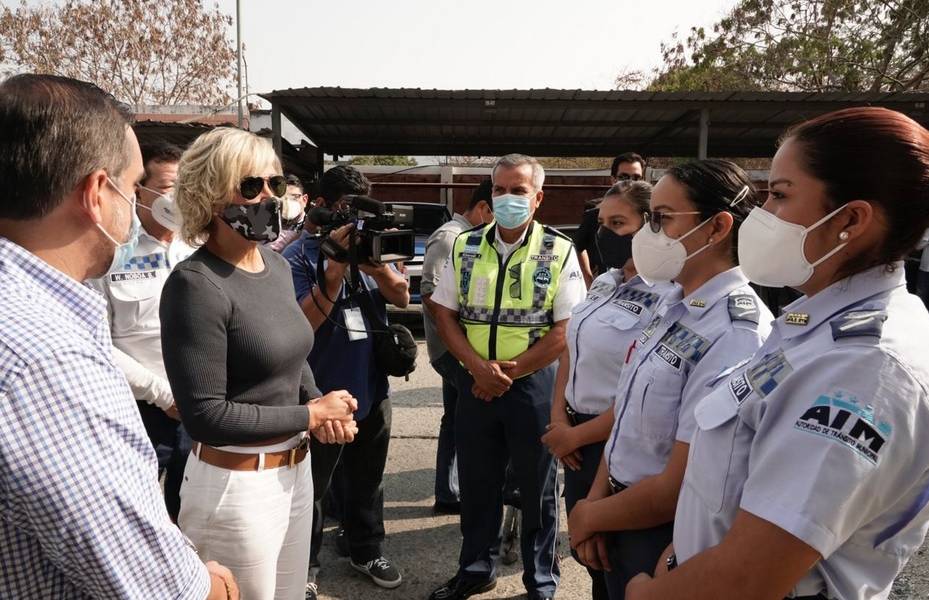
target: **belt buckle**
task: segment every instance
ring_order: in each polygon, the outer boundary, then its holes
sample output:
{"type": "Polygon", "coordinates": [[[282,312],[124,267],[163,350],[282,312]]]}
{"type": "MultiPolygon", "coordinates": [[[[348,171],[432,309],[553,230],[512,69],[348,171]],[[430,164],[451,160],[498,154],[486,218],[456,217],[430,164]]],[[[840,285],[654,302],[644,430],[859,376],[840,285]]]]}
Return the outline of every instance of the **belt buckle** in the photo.
{"type": "Polygon", "coordinates": [[[288,467],[291,468],[295,466],[296,462],[296,455],[299,450],[308,448],[308,437],[303,437],[297,446],[289,450],[288,459],[288,467]]]}

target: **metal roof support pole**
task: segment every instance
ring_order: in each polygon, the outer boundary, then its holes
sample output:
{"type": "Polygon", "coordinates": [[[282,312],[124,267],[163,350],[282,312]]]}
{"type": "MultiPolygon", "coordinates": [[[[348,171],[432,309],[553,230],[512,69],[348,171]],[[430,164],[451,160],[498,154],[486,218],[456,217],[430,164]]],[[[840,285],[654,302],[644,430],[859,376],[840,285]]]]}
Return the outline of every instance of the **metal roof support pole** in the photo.
{"type": "Polygon", "coordinates": [[[317,183],[320,182],[325,171],[325,162],[323,149],[321,147],[317,147],[317,156],[316,167],[317,183]]]}
{"type": "Polygon", "coordinates": [[[707,158],[708,150],[708,138],[710,118],[710,112],[708,108],[702,108],[700,112],[700,121],[698,153],[698,159],[702,160],[707,158]]]}
{"type": "Polygon", "coordinates": [[[242,56],[241,52],[242,48],[241,35],[241,11],[240,0],[236,0],[236,37],[237,47],[236,54],[237,64],[236,68],[237,90],[237,123],[240,130],[243,126],[243,114],[242,99],[243,95],[241,70],[242,64],[242,56]]]}
{"type": "MultiPolygon", "coordinates": [[[[442,188],[440,191],[440,202],[446,206],[450,214],[454,214],[454,190],[449,188],[442,188]]],[[[440,172],[440,183],[453,183],[455,168],[453,165],[442,165],[440,172]]]]}
{"type": "Polygon", "coordinates": [[[279,105],[272,103],[271,112],[272,140],[274,150],[279,157],[282,157],[282,134],[281,113],[279,105]]]}

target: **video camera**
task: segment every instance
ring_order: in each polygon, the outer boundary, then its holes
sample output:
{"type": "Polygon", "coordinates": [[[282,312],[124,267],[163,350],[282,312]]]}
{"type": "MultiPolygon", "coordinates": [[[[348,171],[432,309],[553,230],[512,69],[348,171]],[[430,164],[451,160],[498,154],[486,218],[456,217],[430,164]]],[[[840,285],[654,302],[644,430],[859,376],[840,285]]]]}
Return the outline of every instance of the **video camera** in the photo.
{"type": "Polygon", "coordinates": [[[337,211],[321,207],[312,209],[307,218],[320,228],[319,234],[323,238],[319,246],[324,255],[334,260],[356,264],[380,264],[412,260],[415,254],[415,233],[411,228],[413,224],[413,206],[397,204],[386,204],[364,195],[350,195],[346,197],[346,207],[337,211]],[[345,249],[331,239],[330,235],[333,230],[348,224],[356,225],[349,236],[349,250],[345,249]]]}

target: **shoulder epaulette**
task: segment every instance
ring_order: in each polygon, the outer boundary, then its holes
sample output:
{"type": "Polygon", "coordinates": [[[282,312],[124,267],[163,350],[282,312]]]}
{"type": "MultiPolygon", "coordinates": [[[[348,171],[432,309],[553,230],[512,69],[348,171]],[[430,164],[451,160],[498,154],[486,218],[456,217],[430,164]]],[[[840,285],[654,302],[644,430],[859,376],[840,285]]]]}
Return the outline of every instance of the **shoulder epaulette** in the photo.
{"type": "Polygon", "coordinates": [[[547,225],[543,225],[543,230],[547,233],[553,234],[566,240],[573,243],[573,239],[556,228],[547,225]]]}
{"type": "Polygon", "coordinates": [[[758,324],[760,319],[760,311],[756,300],[753,296],[745,294],[733,294],[728,297],[728,309],[730,317],[732,321],[746,321],[758,324]]]}
{"type": "Polygon", "coordinates": [[[847,312],[830,321],[833,339],[838,340],[843,338],[860,337],[874,337],[879,339],[882,335],[883,325],[888,316],[884,310],[874,309],[860,309],[847,312]]]}

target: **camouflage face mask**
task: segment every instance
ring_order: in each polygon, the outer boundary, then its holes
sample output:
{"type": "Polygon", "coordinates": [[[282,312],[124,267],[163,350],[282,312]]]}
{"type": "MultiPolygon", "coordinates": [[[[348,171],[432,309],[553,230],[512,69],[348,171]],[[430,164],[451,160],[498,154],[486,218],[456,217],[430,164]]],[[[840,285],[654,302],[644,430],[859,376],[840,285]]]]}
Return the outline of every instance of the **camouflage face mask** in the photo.
{"type": "Polygon", "coordinates": [[[220,213],[220,218],[234,230],[247,240],[258,242],[272,242],[278,238],[282,229],[281,210],[281,201],[276,198],[271,198],[258,203],[241,205],[237,204],[230,205],[220,213]]]}

